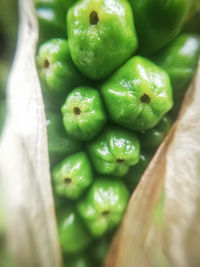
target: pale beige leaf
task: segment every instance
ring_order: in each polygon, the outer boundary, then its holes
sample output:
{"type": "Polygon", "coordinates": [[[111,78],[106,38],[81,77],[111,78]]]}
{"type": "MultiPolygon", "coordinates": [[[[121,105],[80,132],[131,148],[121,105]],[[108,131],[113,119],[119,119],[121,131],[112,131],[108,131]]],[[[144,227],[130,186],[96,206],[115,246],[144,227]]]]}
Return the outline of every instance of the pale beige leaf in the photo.
{"type": "Polygon", "coordinates": [[[6,123],[1,142],[0,151],[0,168],[1,180],[3,184],[7,221],[7,228],[9,244],[14,258],[15,266],[24,267],[57,267],[61,266],[61,254],[58,240],[53,200],[50,179],[47,144],[45,117],[40,85],[38,79],[35,64],[35,53],[38,34],[38,27],[32,0],[19,0],[20,20],[19,36],[17,50],[12,70],[10,75],[8,87],[8,113],[6,123]]]}
{"type": "Polygon", "coordinates": [[[185,98],[180,116],[177,125],[173,141],[171,142],[167,156],[167,163],[165,189],[165,204],[164,208],[165,228],[164,238],[167,243],[166,250],[171,262],[171,266],[182,267],[200,267],[200,182],[200,66],[196,76],[185,98]]]}

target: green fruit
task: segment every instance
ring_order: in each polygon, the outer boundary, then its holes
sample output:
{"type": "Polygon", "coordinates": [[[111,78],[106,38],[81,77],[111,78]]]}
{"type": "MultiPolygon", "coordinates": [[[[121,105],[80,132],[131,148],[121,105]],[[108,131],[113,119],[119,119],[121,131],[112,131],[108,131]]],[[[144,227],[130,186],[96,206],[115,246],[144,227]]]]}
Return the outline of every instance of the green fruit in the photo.
{"type": "Polygon", "coordinates": [[[175,39],[164,49],[152,57],[152,60],[161,67],[169,74],[172,84],[174,97],[177,97],[183,95],[196,69],[200,53],[200,39],[199,35],[191,34],[181,34],[175,39]]]}
{"type": "Polygon", "coordinates": [[[135,22],[136,27],[139,41],[139,53],[144,55],[148,55],[162,48],[174,38],[178,35],[182,28],[189,11],[191,0],[129,0],[132,6],[134,12],[135,22]]]}
{"type": "Polygon", "coordinates": [[[47,126],[48,142],[48,149],[50,157],[51,162],[51,166],[60,161],[65,157],[70,154],[75,152],[80,151],[81,145],[81,143],[73,140],[71,137],[69,137],[65,130],[63,126],[61,114],[54,113],[50,112],[46,112],[46,116],[47,120],[46,122],[47,126]]]}
{"type": "Polygon", "coordinates": [[[135,189],[138,183],[142,176],[149,164],[152,158],[152,153],[144,151],[141,151],[140,158],[139,162],[134,166],[130,168],[129,172],[127,174],[124,178],[124,180],[131,192],[135,189]]]}
{"type": "Polygon", "coordinates": [[[81,195],[91,183],[93,178],[91,165],[85,152],[78,152],[80,153],[73,154],[69,156],[61,162],[58,166],[54,168],[53,173],[53,178],[55,186],[55,190],[57,194],[65,196],[70,199],[76,199],[80,197],[81,195]]]}
{"type": "Polygon", "coordinates": [[[86,87],[79,87],[72,91],[68,96],[65,103],[62,107],[63,120],[64,126],[68,134],[75,139],[88,141],[97,136],[102,129],[106,122],[106,116],[100,95],[98,91],[92,88],[86,87]]]}
{"type": "Polygon", "coordinates": [[[130,5],[126,0],[114,0],[110,1],[96,0],[81,0],[71,8],[68,13],[67,19],[69,46],[72,58],[79,70],[88,77],[95,80],[102,79],[108,76],[131,56],[135,51],[137,47],[137,39],[134,25],[133,16],[130,5]]]}
{"type": "Polygon", "coordinates": [[[61,5],[58,0],[35,0],[35,4],[36,12],[39,24],[39,38],[40,44],[52,38],[63,38],[66,36],[65,21],[66,15],[66,11],[61,5]]]}
{"type": "Polygon", "coordinates": [[[169,116],[165,115],[157,125],[153,128],[144,132],[142,132],[139,136],[141,147],[146,148],[156,148],[161,144],[168,132],[172,126],[173,121],[172,120],[169,116]]]}
{"type": "Polygon", "coordinates": [[[118,70],[102,85],[101,90],[103,97],[110,119],[117,124],[136,131],[141,131],[153,128],[160,120],[164,114],[168,112],[173,106],[172,90],[169,78],[167,73],[159,67],[147,59],[136,55],[118,70]]]}
{"type": "Polygon", "coordinates": [[[121,129],[117,127],[111,127],[104,130],[102,134],[95,140],[90,143],[87,148],[91,160],[95,169],[98,173],[107,175],[118,176],[122,177],[127,173],[130,167],[134,165],[139,161],[140,149],[140,145],[136,135],[126,130],[121,129]]]}
{"type": "Polygon", "coordinates": [[[82,222],[79,216],[76,212],[75,213],[73,208],[66,207],[68,208],[62,210],[58,215],[57,217],[58,223],[58,230],[61,247],[63,252],[68,254],[72,254],[79,253],[86,249],[89,245],[91,243],[92,239],[90,235],[85,227],[82,222]]]}
{"type": "Polygon", "coordinates": [[[87,195],[79,202],[77,207],[80,214],[82,218],[85,222],[88,228],[93,236],[101,236],[118,225],[120,222],[128,202],[129,194],[127,189],[125,185],[119,180],[108,178],[98,177],[94,182],[87,193],[87,195]]]}
{"type": "Polygon", "coordinates": [[[69,91],[81,84],[85,84],[85,79],[79,72],[72,61],[69,50],[67,41],[63,39],[53,39],[46,42],[40,47],[36,60],[38,66],[38,70],[45,93],[55,96],[61,96],[62,98],[67,95],[69,91]]]}

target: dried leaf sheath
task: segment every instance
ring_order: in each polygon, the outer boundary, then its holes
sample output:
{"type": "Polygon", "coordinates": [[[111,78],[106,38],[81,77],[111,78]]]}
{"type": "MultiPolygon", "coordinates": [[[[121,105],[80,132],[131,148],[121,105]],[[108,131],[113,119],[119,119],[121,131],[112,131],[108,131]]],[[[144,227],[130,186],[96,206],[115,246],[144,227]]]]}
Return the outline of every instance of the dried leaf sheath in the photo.
{"type": "Polygon", "coordinates": [[[50,178],[48,157],[45,118],[44,109],[39,81],[37,75],[35,64],[35,52],[38,35],[38,28],[32,0],[19,0],[20,18],[20,24],[18,44],[16,55],[12,70],[10,75],[8,87],[8,113],[5,127],[1,142],[0,153],[0,176],[2,180],[5,197],[9,244],[17,266],[24,267],[44,267],[49,266],[56,267],[61,266],[61,255],[57,235],[54,207],[50,182],[50,178]]]}
{"type": "Polygon", "coordinates": [[[165,224],[164,233],[165,246],[165,250],[171,262],[171,266],[184,267],[198,267],[200,262],[200,187],[200,62],[196,76],[196,77],[186,95],[179,118],[175,135],[172,143],[171,143],[167,157],[167,163],[165,187],[165,192],[164,220],[165,224]]]}
{"type": "Polygon", "coordinates": [[[132,196],[122,223],[115,237],[105,263],[105,267],[131,267],[135,266],[140,267],[152,266],[159,267],[198,267],[200,260],[200,229],[199,225],[200,219],[200,144],[199,140],[200,134],[200,64],[195,78],[185,97],[178,120],[157,152],[150,165],[143,176],[141,181],[132,196]],[[164,200],[162,224],[158,226],[154,220],[154,214],[163,190],[164,184],[164,200]]]}

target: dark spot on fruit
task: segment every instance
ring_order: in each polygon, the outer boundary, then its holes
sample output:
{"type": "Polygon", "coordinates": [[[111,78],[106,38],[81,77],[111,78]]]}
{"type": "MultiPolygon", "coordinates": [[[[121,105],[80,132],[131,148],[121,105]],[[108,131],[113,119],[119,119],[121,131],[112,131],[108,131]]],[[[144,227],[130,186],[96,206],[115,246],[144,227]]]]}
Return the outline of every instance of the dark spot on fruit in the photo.
{"type": "Polygon", "coordinates": [[[70,178],[64,178],[64,183],[67,184],[71,184],[72,183],[72,179],[70,178]]]}
{"type": "Polygon", "coordinates": [[[108,216],[110,212],[107,210],[106,210],[101,213],[103,217],[104,216],[108,216]]]}
{"type": "Polygon", "coordinates": [[[118,164],[119,163],[122,163],[126,160],[122,159],[117,159],[118,164]]]}
{"type": "Polygon", "coordinates": [[[50,64],[48,60],[46,59],[45,59],[43,64],[44,68],[47,68],[45,69],[49,68],[50,64]]]}
{"type": "Polygon", "coordinates": [[[74,114],[76,115],[80,115],[81,114],[81,110],[77,107],[74,107],[74,114]]]}
{"type": "Polygon", "coordinates": [[[98,15],[96,11],[92,11],[89,16],[89,23],[92,25],[97,25],[99,21],[99,19],[98,15]]]}
{"type": "Polygon", "coordinates": [[[142,98],[141,96],[141,100],[144,104],[145,103],[149,104],[151,100],[149,96],[147,94],[143,94],[142,98]]]}

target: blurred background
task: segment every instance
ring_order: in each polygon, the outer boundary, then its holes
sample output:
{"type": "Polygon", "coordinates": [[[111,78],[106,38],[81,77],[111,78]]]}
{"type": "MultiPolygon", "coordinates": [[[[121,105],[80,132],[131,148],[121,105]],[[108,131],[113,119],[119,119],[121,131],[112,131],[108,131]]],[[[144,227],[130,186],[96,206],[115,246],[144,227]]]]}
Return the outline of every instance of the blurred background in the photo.
{"type": "Polygon", "coordinates": [[[1,0],[0,3],[0,132],[2,129],[5,112],[5,108],[6,84],[11,64],[14,54],[16,46],[17,33],[18,23],[18,16],[17,1],[15,0],[1,0]]]}
{"type": "MultiPolygon", "coordinates": [[[[16,46],[18,23],[18,11],[17,0],[0,0],[0,135],[1,135],[5,117],[6,111],[6,86],[8,77],[15,51],[16,46]]],[[[1,190],[0,192],[0,267],[9,267],[13,265],[6,249],[5,234],[5,225],[3,207],[1,190]]],[[[1,184],[0,188],[1,189],[1,184]]]]}

